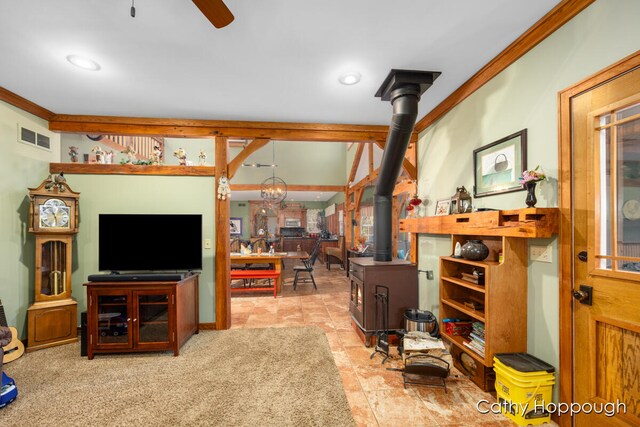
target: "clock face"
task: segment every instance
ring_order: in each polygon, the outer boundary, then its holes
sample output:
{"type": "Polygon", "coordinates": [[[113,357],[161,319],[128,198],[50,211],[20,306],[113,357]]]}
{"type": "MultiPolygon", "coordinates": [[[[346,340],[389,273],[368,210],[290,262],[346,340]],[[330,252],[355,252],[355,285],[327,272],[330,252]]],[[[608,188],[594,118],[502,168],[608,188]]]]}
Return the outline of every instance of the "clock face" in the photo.
{"type": "Polygon", "coordinates": [[[70,228],[69,218],[70,220],[70,209],[62,200],[56,199],[49,199],[40,206],[40,228],[70,228]]]}
{"type": "Polygon", "coordinates": [[[625,202],[622,209],[623,215],[625,219],[632,220],[636,220],[640,219],[640,201],[632,199],[625,202]]]}

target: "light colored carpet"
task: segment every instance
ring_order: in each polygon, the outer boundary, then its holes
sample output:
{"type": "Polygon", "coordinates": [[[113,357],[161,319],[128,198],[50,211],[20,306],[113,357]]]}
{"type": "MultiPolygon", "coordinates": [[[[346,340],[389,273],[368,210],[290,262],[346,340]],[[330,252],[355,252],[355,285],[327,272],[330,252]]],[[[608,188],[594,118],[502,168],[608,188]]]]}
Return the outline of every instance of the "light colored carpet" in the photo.
{"type": "Polygon", "coordinates": [[[353,426],[354,422],[331,351],[323,331],[316,327],[292,328],[243,329],[223,331],[203,331],[193,337],[182,347],[180,356],[174,358],[172,353],[146,353],[119,355],[97,355],[90,361],[79,355],[79,344],[67,345],[30,353],[5,366],[7,374],[15,379],[19,390],[19,398],[0,412],[0,426],[176,426],[353,426]]]}

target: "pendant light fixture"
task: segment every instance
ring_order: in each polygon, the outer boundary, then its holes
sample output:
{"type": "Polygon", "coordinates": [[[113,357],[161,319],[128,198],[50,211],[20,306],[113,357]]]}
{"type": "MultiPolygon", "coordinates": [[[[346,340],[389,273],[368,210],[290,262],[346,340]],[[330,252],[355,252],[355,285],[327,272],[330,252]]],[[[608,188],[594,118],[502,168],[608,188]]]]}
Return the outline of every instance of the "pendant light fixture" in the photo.
{"type": "MultiPolygon", "coordinates": [[[[273,207],[278,205],[286,199],[287,193],[287,186],[283,179],[275,176],[275,168],[272,171],[272,176],[263,181],[261,185],[261,197],[263,201],[273,207]]],[[[275,164],[275,142],[272,140],[272,164],[275,164]]]]}

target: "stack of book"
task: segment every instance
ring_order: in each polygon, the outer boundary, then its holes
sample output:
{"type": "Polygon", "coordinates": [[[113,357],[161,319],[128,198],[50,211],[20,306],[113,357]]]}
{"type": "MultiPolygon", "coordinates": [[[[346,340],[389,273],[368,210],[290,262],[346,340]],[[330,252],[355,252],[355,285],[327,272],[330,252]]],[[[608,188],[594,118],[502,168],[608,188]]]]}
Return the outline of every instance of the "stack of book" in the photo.
{"type": "Polygon", "coordinates": [[[464,341],[464,345],[477,353],[483,357],[485,356],[485,335],[484,324],[480,322],[473,322],[471,334],[467,337],[471,340],[469,341],[464,341]]]}

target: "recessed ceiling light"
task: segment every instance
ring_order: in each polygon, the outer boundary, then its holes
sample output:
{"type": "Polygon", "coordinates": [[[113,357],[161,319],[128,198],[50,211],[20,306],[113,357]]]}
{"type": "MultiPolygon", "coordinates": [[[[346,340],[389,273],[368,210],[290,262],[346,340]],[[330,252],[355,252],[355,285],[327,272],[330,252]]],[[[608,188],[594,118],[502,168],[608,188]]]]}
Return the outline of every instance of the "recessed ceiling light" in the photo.
{"type": "Polygon", "coordinates": [[[96,62],[88,58],[76,55],[68,55],[66,58],[71,64],[80,68],[91,71],[97,71],[101,69],[100,65],[96,62]]]}
{"type": "Polygon", "coordinates": [[[360,73],[354,72],[350,72],[344,74],[339,77],[339,82],[343,84],[344,85],[352,85],[356,84],[360,81],[361,77],[360,73]]]}

